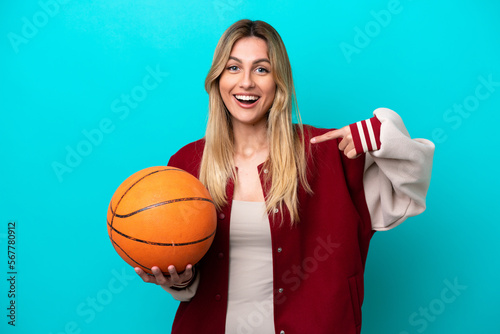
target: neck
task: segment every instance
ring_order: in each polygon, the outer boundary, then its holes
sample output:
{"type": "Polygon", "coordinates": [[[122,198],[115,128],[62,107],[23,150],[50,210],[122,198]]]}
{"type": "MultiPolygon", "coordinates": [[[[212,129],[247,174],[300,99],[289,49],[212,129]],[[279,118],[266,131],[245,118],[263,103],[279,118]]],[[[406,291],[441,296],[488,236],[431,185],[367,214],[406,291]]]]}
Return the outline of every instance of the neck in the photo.
{"type": "Polygon", "coordinates": [[[233,124],[234,143],[235,155],[246,158],[251,158],[256,155],[262,155],[264,152],[267,158],[268,147],[267,130],[266,123],[264,122],[255,125],[233,124]]]}

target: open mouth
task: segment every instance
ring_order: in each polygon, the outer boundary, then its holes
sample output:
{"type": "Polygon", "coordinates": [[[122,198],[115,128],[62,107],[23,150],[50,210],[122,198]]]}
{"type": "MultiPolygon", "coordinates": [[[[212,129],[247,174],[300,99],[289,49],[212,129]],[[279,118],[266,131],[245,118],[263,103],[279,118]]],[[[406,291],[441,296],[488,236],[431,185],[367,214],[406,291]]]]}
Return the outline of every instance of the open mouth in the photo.
{"type": "Polygon", "coordinates": [[[246,105],[250,105],[256,103],[260,98],[260,96],[248,95],[234,95],[235,98],[241,103],[246,105]]]}

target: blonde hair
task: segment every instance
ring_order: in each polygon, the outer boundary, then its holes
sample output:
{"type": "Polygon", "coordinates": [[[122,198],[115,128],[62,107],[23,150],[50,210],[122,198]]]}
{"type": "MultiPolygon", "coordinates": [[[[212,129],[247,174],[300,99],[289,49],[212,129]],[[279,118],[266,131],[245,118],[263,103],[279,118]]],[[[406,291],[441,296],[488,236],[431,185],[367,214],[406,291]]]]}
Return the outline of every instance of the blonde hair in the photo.
{"type": "Polygon", "coordinates": [[[246,37],[257,37],[263,39],[267,43],[271,69],[276,86],[275,97],[267,118],[267,136],[269,144],[269,157],[265,163],[265,168],[269,170],[264,179],[270,189],[266,197],[266,208],[268,213],[273,213],[276,207],[283,214],[284,205],[289,210],[292,225],[299,220],[298,188],[300,184],[307,192],[312,192],[307,181],[303,129],[297,104],[290,63],[283,41],[275,29],[263,21],[240,20],[233,24],[224,32],[217,45],[214,55],[212,65],[205,81],[205,88],[209,96],[209,115],[205,137],[205,145],[200,168],[200,180],[210,192],[218,209],[227,204],[226,186],[230,179],[236,180],[236,171],[233,159],[233,135],[232,126],[228,111],[222,99],[219,89],[219,80],[229,58],[233,45],[240,39],[246,37]],[[292,125],[292,114],[295,109],[297,125],[292,125]]]}

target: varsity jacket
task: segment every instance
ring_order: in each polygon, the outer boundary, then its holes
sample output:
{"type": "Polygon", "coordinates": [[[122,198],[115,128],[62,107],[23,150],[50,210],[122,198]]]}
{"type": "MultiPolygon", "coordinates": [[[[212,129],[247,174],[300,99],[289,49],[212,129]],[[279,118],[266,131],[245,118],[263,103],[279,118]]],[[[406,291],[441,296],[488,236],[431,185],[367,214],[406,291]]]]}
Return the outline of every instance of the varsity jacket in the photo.
{"type": "MultiPolygon", "coordinates": [[[[426,139],[411,139],[399,115],[386,108],[375,109],[373,118],[350,125],[357,153],[361,154],[357,159],[349,159],[338,149],[339,139],[311,145],[309,140],[330,130],[304,126],[307,162],[307,177],[314,194],[309,194],[303,188],[298,188],[300,221],[292,228],[288,212],[281,213],[277,207],[269,216],[272,245],[275,332],[281,334],[329,333],[358,334],[361,330],[361,309],[364,293],[364,268],[370,241],[375,231],[391,229],[405,220],[424,211],[426,195],[430,181],[434,145],[426,139]]],[[[228,204],[219,212],[215,238],[209,251],[197,265],[197,276],[192,285],[180,291],[166,288],[180,303],[173,323],[172,334],[224,334],[228,294],[229,260],[229,235],[231,207],[234,185],[230,180],[227,185],[228,204]]],[[[183,169],[197,177],[204,147],[204,140],[199,140],[185,146],[170,158],[169,165],[183,169]]],[[[269,188],[264,181],[265,167],[258,166],[264,194],[268,194],[269,188]]]]}

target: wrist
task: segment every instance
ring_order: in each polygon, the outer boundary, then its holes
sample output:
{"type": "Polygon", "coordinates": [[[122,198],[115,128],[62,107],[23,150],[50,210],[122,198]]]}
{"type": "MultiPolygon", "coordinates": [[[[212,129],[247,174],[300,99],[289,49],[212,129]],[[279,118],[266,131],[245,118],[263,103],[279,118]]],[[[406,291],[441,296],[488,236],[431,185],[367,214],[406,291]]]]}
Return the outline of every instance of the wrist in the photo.
{"type": "Polygon", "coordinates": [[[379,150],[381,145],[380,138],[380,133],[381,123],[376,116],[372,118],[354,123],[349,125],[354,144],[356,150],[356,154],[367,153],[365,152],[379,150]]]}

